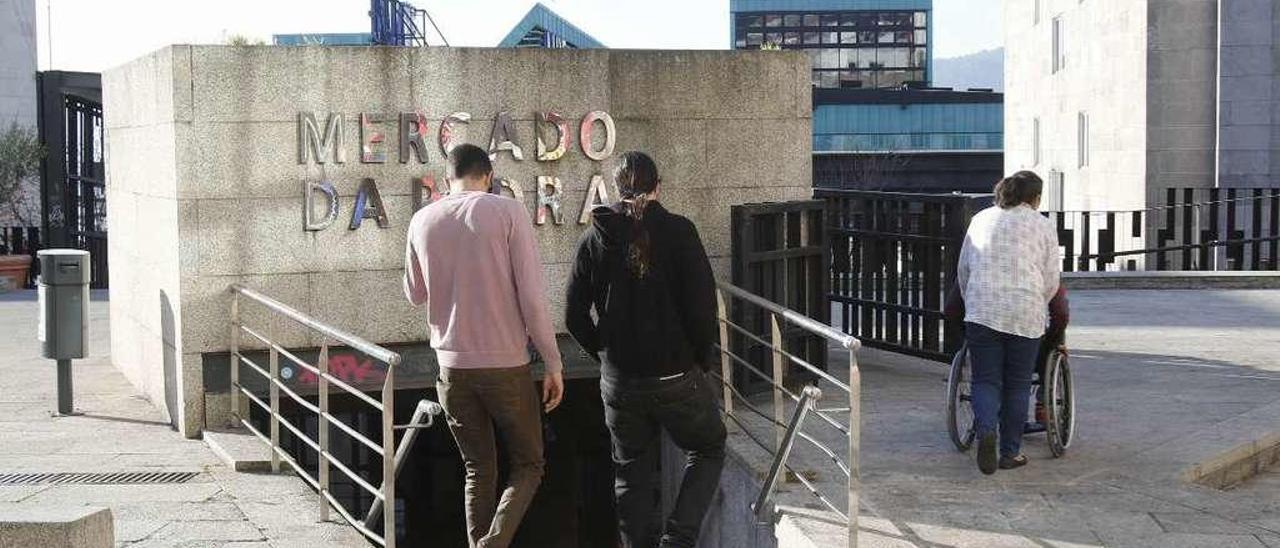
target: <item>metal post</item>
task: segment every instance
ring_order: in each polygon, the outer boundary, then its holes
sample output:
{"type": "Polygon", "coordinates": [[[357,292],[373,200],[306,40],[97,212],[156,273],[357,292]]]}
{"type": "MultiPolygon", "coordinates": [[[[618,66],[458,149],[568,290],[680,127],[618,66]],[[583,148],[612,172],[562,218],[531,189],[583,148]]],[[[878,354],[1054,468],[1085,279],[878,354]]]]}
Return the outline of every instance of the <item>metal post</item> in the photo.
{"type": "Polygon", "coordinates": [[[775,426],[776,449],[781,450],[786,433],[785,426],[785,405],[784,394],[782,389],[784,373],[784,355],[782,354],[783,342],[780,325],[776,314],[770,314],[772,328],[771,341],[773,352],[773,399],[775,426]]]}
{"type": "Polygon", "coordinates": [[[727,427],[731,421],[734,405],[732,387],[733,380],[732,369],[732,362],[729,355],[730,347],[728,332],[728,319],[727,308],[723,292],[717,289],[717,312],[719,323],[719,329],[721,368],[723,384],[724,411],[725,415],[724,420],[727,427]]]}
{"type": "Polygon", "coordinates": [[[279,360],[277,348],[273,345],[270,350],[269,359],[269,370],[270,376],[269,389],[270,421],[270,439],[272,448],[271,455],[271,464],[272,472],[280,473],[280,463],[279,452],[280,448],[279,437],[279,389],[278,385],[279,379],[279,360]]]}
{"type": "Polygon", "coordinates": [[[329,501],[324,495],[330,492],[330,463],[327,457],[330,453],[329,398],[329,384],[327,379],[329,372],[329,347],[327,341],[321,347],[317,363],[317,367],[320,372],[318,383],[318,400],[320,412],[318,419],[318,440],[320,448],[320,454],[318,460],[318,482],[321,490],[320,507],[320,521],[329,521],[329,501]]]}
{"type": "MultiPolygon", "coordinates": [[[[400,426],[405,431],[396,449],[394,461],[395,477],[399,474],[414,444],[420,430],[430,428],[434,423],[434,416],[443,413],[442,408],[437,404],[424,399],[419,402],[409,424],[400,426]]],[[[382,515],[383,506],[382,501],[375,499],[372,503],[364,522],[365,527],[372,529],[373,525],[382,515]]]]}
{"type": "Polygon", "coordinates": [[[231,385],[230,398],[230,403],[233,420],[233,426],[240,427],[238,420],[244,417],[240,408],[240,385],[239,376],[240,360],[239,356],[240,344],[239,292],[232,290],[230,337],[230,358],[229,356],[231,385]]]}
{"type": "Polygon", "coordinates": [[[849,436],[848,459],[849,474],[848,489],[848,548],[856,548],[858,543],[858,525],[860,482],[860,430],[861,424],[860,401],[860,372],[857,355],[861,344],[855,341],[849,349],[849,436]]]}
{"type": "Polygon", "coordinates": [[[64,416],[72,415],[74,412],[73,408],[72,365],[70,359],[57,359],[56,364],[57,404],[58,414],[64,416]]]}
{"type": "Polygon", "coordinates": [[[382,419],[382,446],[383,450],[382,471],[382,492],[384,500],[383,525],[384,547],[389,548],[396,548],[395,467],[394,457],[395,453],[394,424],[394,383],[395,363],[388,363],[382,393],[383,414],[382,419]]]}
{"type": "Polygon", "coordinates": [[[759,521],[766,521],[765,516],[768,506],[768,502],[774,492],[778,479],[782,475],[795,439],[808,412],[813,406],[815,401],[821,398],[821,392],[816,386],[805,386],[801,394],[795,410],[786,428],[782,442],[776,454],[765,482],[752,507],[759,521]]]}

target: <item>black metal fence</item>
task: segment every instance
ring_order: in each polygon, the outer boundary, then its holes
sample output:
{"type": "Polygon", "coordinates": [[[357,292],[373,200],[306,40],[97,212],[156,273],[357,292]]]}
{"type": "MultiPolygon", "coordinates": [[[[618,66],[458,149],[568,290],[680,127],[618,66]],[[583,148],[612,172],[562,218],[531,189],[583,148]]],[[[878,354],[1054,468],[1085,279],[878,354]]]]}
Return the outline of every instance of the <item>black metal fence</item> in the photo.
{"type": "Polygon", "coordinates": [[[1153,270],[1162,271],[1263,271],[1280,269],[1280,188],[1173,188],[1166,191],[1160,204],[1148,209],[1132,211],[1059,211],[1046,214],[1057,224],[1060,243],[1064,252],[1063,271],[1153,270]]]}
{"type": "Polygon", "coordinates": [[[36,278],[38,274],[38,261],[35,260],[36,252],[41,248],[40,229],[36,227],[0,227],[0,255],[28,255],[32,257],[32,262],[27,279],[24,283],[23,288],[34,288],[36,278]]]}
{"type": "Polygon", "coordinates": [[[831,251],[831,287],[829,299],[843,330],[860,338],[865,345],[936,360],[947,360],[960,343],[960,326],[946,321],[942,312],[946,294],[952,283],[961,245],[971,216],[991,202],[988,195],[945,195],[816,189],[815,196],[826,201],[831,251]]]}
{"type": "MultiPolygon", "coordinates": [[[[734,285],[825,323],[830,322],[830,309],[827,299],[830,266],[826,235],[825,204],[819,200],[737,205],[731,208],[732,246],[731,280],[734,285]]],[[[781,326],[786,351],[818,367],[825,368],[827,363],[827,341],[796,326],[781,326]]],[[[749,330],[762,340],[769,340],[772,330],[768,314],[753,306],[732,306],[730,312],[733,322],[749,330]]],[[[767,364],[771,358],[769,347],[732,332],[731,344],[736,354],[755,364],[767,364]]],[[[768,389],[770,385],[753,375],[743,372],[733,376],[742,391],[753,392],[768,389]]],[[[787,379],[790,384],[808,379],[787,379]]]]}

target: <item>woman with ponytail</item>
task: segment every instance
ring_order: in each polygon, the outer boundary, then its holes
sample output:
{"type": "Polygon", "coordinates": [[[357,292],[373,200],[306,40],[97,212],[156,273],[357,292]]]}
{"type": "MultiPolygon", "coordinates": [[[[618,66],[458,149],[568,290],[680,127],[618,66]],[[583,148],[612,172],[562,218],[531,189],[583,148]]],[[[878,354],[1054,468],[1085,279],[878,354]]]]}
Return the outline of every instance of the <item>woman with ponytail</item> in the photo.
{"type": "Polygon", "coordinates": [[[639,548],[695,547],[704,515],[717,489],[724,458],[726,432],[716,405],[716,393],[704,373],[714,356],[712,345],[717,336],[715,287],[711,267],[695,226],[686,218],[667,211],[658,200],[661,182],[654,160],[639,151],[622,154],[613,176],[622,201],[592,210],[592,223],[580,240],[567,289],[566,322],[569,331],[590,357],[601,363],[601,392],[613,448],[617,510],[624,546],[639,548]],[[687,454],[687,463],[675,507],[663,527],[655,527],[653,509],[660,506],[656,476],[661,429],[667,431],[673,441],[687,454]]]}
{"type": "Polygon", "coordinates": [[[1026,465],[1027,459],[1020,451],[1023,431],[1027,417],[1032,374],[1046,326],[1048,305],[1057,293],[1060,283],[1061,261],[1055,229],[1050,221],[1038,213],[1043,186],[1042,180],[1031,171],[1020,171],[998,182],[994,190],[996,205],[980,212],[972,218],[960,254],[957,272],[957,284],[964,303],[965,339],[973,363],[972,404],[977,424],[979,469],[985,474],[1026,465]]]}

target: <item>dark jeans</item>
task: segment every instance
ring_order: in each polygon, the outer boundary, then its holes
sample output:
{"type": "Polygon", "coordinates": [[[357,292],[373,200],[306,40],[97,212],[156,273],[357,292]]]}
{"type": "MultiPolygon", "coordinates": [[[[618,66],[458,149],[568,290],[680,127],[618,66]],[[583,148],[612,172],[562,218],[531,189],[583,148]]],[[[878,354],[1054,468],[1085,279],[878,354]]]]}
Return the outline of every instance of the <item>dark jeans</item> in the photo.
{"type": "Polygon", "coordinates": [[[492,369],[461,369],[441,368],[437,386],[450,430],[457,443],[464,462],[466,477],[464,506],[471,548],[505,548],[509,545],[539,486],[544,471],[541,406],[529,365],[519,367],[492,369]],[[495,437],[495,426],[507,450],[510,470],[508,484],[496,501],[498,470],[495,437]]]}
{"type": "Polygon", "coordinates": [[[685,451],[687,458],[683,478],[673,511],[666,521],[660,547],[692,547],[696,544],[704,517],[717,490],[725,455],[726,430],[715,402],[717,395],[703,372],[694,369],[675,379],[602,379],[601,386],[606,422],[611,434],[615,469],[615,492],[620,530],[625,546],[629,548],[652,548],[659,545],[654,519],[659,504],[655,473],[660,454],[659,428],[665,429],[678,447],[685,451]]]}
{"type": "Polygon", "coordinates": [[[1019,455],[1028,411],[1032,374],[1035,369],[1040,340],[997,331],[977,323],[965,323],[965,335],[973,366],[972,405],[977,423],[978,435],[999,431],[1001,456],[1011,457],[1019,455]]]}

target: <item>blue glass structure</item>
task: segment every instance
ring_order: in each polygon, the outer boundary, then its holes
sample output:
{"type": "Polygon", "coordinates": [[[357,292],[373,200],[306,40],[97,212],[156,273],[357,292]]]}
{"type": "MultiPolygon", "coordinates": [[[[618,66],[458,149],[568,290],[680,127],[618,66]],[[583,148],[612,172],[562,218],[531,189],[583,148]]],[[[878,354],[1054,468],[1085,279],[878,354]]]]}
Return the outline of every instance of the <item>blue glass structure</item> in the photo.
{"type": "Polygon", "coordinates": [[[1000,152],[1003,148],[1003,102],[1001,94],[989,92],[968,92],[937,90],[829,90],[815,89],[813,120],[813,150],[815,154],[909,152],[1000,152]]]}
{"type": "Polygon", "coordinates": [[[529,11],[502,40],[496,47],[521,47],[570,49],[589,48],[605,48],[605,45],[539,2],[534,5],[529,11]]]}
{"type": "Polygon", "coordinates": [[[765,46],[805,51],[811,58],[813,86],[824,88],[878,88],[927,87],[932,78],[932,0],[730,0],[731,47],[738,49],[760,49],[765,46]]]}

